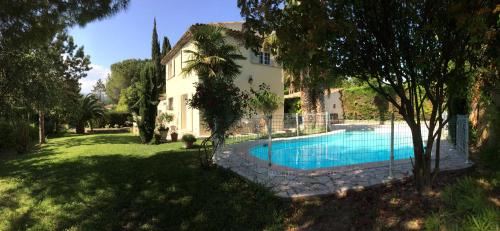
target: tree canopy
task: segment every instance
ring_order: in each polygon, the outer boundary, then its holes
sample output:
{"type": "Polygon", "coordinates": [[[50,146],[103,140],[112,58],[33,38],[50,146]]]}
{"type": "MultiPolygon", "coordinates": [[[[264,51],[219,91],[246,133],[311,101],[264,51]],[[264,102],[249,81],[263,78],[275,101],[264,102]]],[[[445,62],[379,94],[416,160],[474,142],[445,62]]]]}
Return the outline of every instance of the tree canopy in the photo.
{"type": "MultiPolygon", "coordinates": [[[[256,45],[256,33],[264,37],[271,35],[275,37],[278,45],[278,55],[285,56],[282,60],[284,67],[299,67],[299,71],[308,65],[319,63],[317,70],[326,70],[362,80],[390,102],[404,118],[412,132],[415,158],[414,173],[419,191],[428,188],[431,182],[431,151],[434,143],[446,121],[442,121],[442,115],[447,106],[447,99],[450,88],[466,84],[470,72],[479,56],[471,47],[481,47],[487,20],[494,11],[496,4],[492,1],[360,1],[356,0],[304,1],[273,0],[269,1],[249,0],[239,0],[238,4],[246,21],[245,25],[248,31],[247,44],[256,45]],[[424,100],[429,100],[432,106],[430,116],[426,117],[424,100]],[[422,137],[422,128],[424,124],[429,131],[428,137],[422,137]]],[[[314,76],[302,75],[307,82],[315,83],[314,76]]]]}
{"type": "Polygon", "coordinates": [[[44,119],[46,115],[59,119],[68,118],[75,103],[78,99],[80,90],[78,80],[85,77],[90,65],[89,57],[85,55],[83,48],[75,45],[72,38],[65,33],[67,28],[76,25],[83,26],[89,22],[110,16],[123,9],[128,5],[129,0],[106,0],[72,1],[55,0],[51,1],[20,1],[8,0],[0,2],[0,17],[2,22],[0,26],[0,116],[13,123],[22,119],[25,124],[33,120],[30,114],[37,112],[39,117],[40,143],[44,143],[44,119]]]}
{"type": "Polygon", "coordinates": [[[132,59],[128,59],[112,64],[111,67],[111,73],[108,77],[106,81],[106,93],[112,101],[112,102],[117,103],[120,98],[120,94],[122,90],[134,85],[134,83],[138,82],[140,78],[140,73],[142,69],[146,63],[150,62],[150,60],[132,59]]]}

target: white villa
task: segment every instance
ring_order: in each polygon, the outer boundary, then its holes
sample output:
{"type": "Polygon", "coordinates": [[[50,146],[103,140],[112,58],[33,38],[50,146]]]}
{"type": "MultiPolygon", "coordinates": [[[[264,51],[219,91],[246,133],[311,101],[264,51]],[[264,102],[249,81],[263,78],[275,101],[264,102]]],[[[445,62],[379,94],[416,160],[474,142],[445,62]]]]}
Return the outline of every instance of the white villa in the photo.
{"type": "MultiPolygon", "coordinates": [[[[191,108],[187,104],[187,100],[191,98],[195,92],[194,83],[200,80],[195,72],[185,76],[182,72],[185,62],[189,57],[185,50],[194,50],[191,31],[192,27],[190,27],[166,55],[162,60],[162,64],[166,66],[166,91],[162,100],[158,106],[158,113],[166,112],[173,115],[174,119],[168,126],[175,127],[178,133],[190,133],[196,136],[202,136],[207,134],[207,130],[202,123],[199,111],[191,108]]],[[[244,90],[248,90],[252,87],[256,89],[261,83],[265,83],[270,86],[271,91],[283,99],[283,87],[282,68],[276,64],[273,57],[268,52],[262,52],[256,55],[253,51],[245,48],[242,42],[232,37],[226,36],[227,42],[236,45],[239,49],[241,53],[247,59],[236,61],[241,67],[241,73],[235,80],[235,85],[244,90]]],[[[220,26],[236,31],[242,31],[242,22],[213,23],[220,26]]],[[[283,116],[283,106],[276,111],[274,116],[283,116]]]]}

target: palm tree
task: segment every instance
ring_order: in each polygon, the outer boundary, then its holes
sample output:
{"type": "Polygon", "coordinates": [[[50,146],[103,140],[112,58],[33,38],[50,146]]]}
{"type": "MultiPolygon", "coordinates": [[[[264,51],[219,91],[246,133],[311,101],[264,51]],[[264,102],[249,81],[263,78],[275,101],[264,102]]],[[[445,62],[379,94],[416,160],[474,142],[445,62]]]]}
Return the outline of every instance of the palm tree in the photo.
{"type": "Polygon", "coordinates": [[[185,62],[186,66],[182,69],[184,74],[189,74],[195,71],[201,79],[205,81],[205,78],[230,78],[230,80],[234,79],[240,72],[241,65],[236,64],[235,60],[242,60],[244,58],[236,47],[225,42],[224,35],[224,28],[210,25],[197,24],[190,28],[190,33],[192,34],[194,43],[196,50],[189,50],[183,51],[192,57],[185,62]]]}
{"type": "Polygon", "coordinates": [[[79,106],[77,112],[75,120],[76,124],[76,133],[81,134],[85,133],[85,125],[89,125],[92,129],[91,121],[97,119],[104,117],[104,112],[102,104],[99,101],[93,94],[87,94],[86,96],[82,96],[79,102],[79,106]]]}
{"type": "Polygon", "coordinates": [[[227,31],[224,28],[211,25],[198,24],[190,28],[190,32],[196,49],[185,51],[191,57],[185,62],[186,66],[183,70],[184,74],[196,73],[200,80],[197,86],[197,92],[190,103],[195,108],[200,109],[204,120],[210,129],[211,135],[202,142],[204,150],[204,154],[200,155],[201,165],[207,167],[212,165],[213,159],[220,151],[224,144],[226,134],[229,129],[243,114],[240,105],[241,99],[236,99],[239,95],[239,89],[234,86],[233,80],[240,72],[241,67],[235,61],[244,59],[237,48],[231,44],[226,43],[225,36],[227,31]],[[207,144],[211,140],[213,147],[209,156],[207,144]],[[217,107],[207,101],[214,102],[218,102],[217,107]],[[240,102],[235,103],[236,100],[240,102]]]}
{"type": "MultiPolygon", "coordinates": [[[[282,64],[284,69],[283,78],[285,84],[288,85],[288,94],[300,91],[301,108],[304,113],[307,114],[323,113],[325,111],[324,98],[323,93],[326,87],[326,81],[325,74],[318,71],[312,71],[314,64],[308,64],[307,66],[300,68],[294,67],[294,61],[290,62],[289,57],[282,57],[281,50],[281,42],[275,32],[273,32],[263,38],[262,45],[263,48],[271,51],[276,57],[278,61],[282,64]]],[[[291,5],[297,4],[296,1],[289,1],[291,5]]]]}

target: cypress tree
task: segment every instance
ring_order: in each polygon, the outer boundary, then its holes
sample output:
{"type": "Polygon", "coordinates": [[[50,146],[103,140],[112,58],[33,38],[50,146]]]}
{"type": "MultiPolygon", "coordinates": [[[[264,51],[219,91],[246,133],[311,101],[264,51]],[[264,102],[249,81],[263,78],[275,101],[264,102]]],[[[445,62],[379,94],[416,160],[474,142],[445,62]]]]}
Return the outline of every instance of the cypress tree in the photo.
{"type": "Polygon", "coordinates": [[[157,100],[159,93],[159,92],[162,88],[162,72],[161,59],[160,46],[157,33],[156,26],[156,18],[154,21],[154,25],[152,37],[152,52],[151,56],[153,64],[155,68],[154,86],[156,98],[153,100],[157,100]]]}
{"type": "Polygon", "coordinates": [[[143,143],[150,143],[154,135],[155,123],[159,94],[162,88],[162,73],[160,47],[156,27],[156,19],[154,19],[154,24],[152,38],[152,52],[151,54],[152,62],[145,65],[140,74],[141,88],[141,93],[140,91],[141,98],[139,104],[139,113],[141,117],[139,124],[140,136],[143,143]]]}
{"type": "Polygon", "coordinates": [[[160,53],[160,46],[157,33],[156,24],[156,19],[154,19],[154,24],[152,36],[152,49],[151,58],[152,62],[145,65],[140,74],[141,88],[140,96],[142,96],[139,103],[139,113],[141,117],[139,124],[140,136],[143,143],[150,143],[154,135],[155,124],[159,95],[164,88],[165,78],[165,70],[161,63],[162,58],[170,49],[170,45],[168,38],[164,37],[163,53],[160,53]]]}
{"type": "Polygon", "coordinates": [[[153,87],[153,80],[155,76],[155,69],[153,64],[147,63],[141,71],[140,76],[141,85],[140,89],[140,93],[141,97],[139,103],[139,112],[140,118],[138,126],[139,126],[139,132],[142,143],[149,143],[152,139],[154,134],[156,111],[156,105],[152,102],[155,100],[152,89],[153,87]]]}
{"type": "MultiPolygon", "coordinates": [[[[165,36],[164,35],[162,46],[161,56],[160,60],[164,58],[169,51],[171,50],[171,45],[168,38],[165,36]]],[[[160,83],[162,84],[162,91],[160,92],[165,93],[166,91],[166,65],[162,65],[161,68],[161,79],[160,83]]]]}

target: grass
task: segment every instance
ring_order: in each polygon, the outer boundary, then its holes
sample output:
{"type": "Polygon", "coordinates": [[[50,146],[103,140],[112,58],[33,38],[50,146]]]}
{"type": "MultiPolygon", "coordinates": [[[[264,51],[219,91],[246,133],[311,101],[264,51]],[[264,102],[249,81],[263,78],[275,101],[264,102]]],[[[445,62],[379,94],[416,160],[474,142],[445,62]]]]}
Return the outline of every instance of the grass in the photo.
{"type": "Polygon", "coordinates": [[[97,134],[93,135],[61,137],[48,140],[49,144],[32,154],[0,158],[0,230],[281,230],[285,229],[320,230],[498,230],[500,199],[499,195],[500,175],[498,171],[498,151],[494,150],[481,154],[481,159],[475,160],[479,164],[475,171],[444,172],[437,180],[433,194],[426,196],[417,196],[411,180],[349,192],[345,195],[284,201],[277,198],[262,186],[250,182],[224,169],[203,170],[199,168],[196,150],[183,150],[181,142],[156,145],[141,145],[137,137],[127,134],[97,134]]]}
{"type": "Polygon", "coordinates": [[[283,202],[272,195],[264,188],[249,182],[234,174],[222,169],[206,171],[199,168],[196,150],[183,150],[181,142],[158,145],[141,145],[137,137],[127,134],[98,134],[96,135],[75,136],[51,139],[48,145],[36,152],[28,155],[0,159],[0,229],[1,230],[245,230],[281,229],[285,210],[283,202]]]}
{"type": "Polygon", "coordinates": [[[438,212],[428,217],[425,226],[425,230],[464,230],[493,231],[500,230],[500,150],[492,147],[483,150],[476,154],[474,160],[477,164],[476,171],[444,189],[441,196],[442,205],[438,212]]]}

